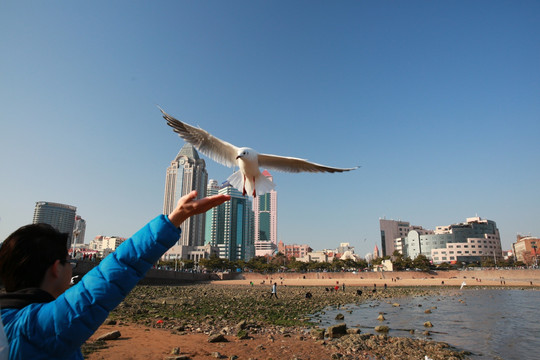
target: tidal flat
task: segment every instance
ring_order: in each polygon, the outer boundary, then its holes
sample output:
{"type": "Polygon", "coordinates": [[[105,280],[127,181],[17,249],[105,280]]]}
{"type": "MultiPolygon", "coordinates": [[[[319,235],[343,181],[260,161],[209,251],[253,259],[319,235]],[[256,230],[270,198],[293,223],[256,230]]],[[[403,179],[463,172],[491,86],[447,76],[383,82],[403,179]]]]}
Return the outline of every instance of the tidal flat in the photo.
{"type": "Polygon", "coordinates": [[[349,287],[344,291],[329,291],[326,287],[314,286],[278,286],[277,299],[270,296],[271,286],[199,284],[182,286],[137,286],[119,306],[111,314],[110,318],[120,323],[133,323],[152,328],[160,328],[179,335],[200,334],[221,334],[237,339],[248,338],[252,336],[282,336],[314,342],[327,349],[332,349],[336,358],[351,359],[422,359],[426,356],[431,359],[462,359],[467,358],[468,353],[454,348],[449,344],[423,339],[414,339],[389,336],[383,332],[375,334],[363,334],[357,329],[348,329],[342,334],[333,334],[326,330],[318,329],[312,315],[330,307],[338,308],[353,304],[360,304],[372,300],[383,302],[395,302],[404,297],[438,296],[443,290],[439,288],[391,287],[373,292],[371,288],[349,287]],[[362,290],[362,295],[357,295],[357,290],[362,290]],[[305,297],[308,292],[312,297],[305,297]]]}

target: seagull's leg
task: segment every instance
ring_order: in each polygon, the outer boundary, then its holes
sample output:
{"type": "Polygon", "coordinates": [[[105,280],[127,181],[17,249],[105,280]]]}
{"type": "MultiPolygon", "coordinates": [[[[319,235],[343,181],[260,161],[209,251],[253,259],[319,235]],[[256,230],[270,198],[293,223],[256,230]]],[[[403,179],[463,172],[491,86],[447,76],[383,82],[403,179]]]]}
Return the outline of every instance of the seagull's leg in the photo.
{"type": "Polygon", "coordinates": [[[245,188],[245,184],[246,178],[244,174],[243,179],[243,191],[242,195],[245,196],[247,193],[245,188]]]}
{"type": "Polygon", "coordinates": [[[253,177],[253,198],[257,197],[256,196],[256,192],[255,188],[256,190],[255,181],[255,177],[253,177]]]}

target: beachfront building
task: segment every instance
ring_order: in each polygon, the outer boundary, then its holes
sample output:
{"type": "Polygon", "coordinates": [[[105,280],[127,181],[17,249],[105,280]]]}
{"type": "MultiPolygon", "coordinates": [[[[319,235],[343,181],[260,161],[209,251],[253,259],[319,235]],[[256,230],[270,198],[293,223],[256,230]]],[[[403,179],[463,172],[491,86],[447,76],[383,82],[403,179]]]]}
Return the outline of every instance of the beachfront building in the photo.
{"type": "Polygon", "coordinates": [[[479,262],[488,257],[494,259],[495,263],[502,258],[502,252],[499,232],[494,221],[483,219],[479,217],[466,218],[466,222],[454,224],[446,226],[438,226],[432,234],[422,234],[418,231],[414,230],[410,231],[407,236],[400,239],[402,250],[402,254],[413,259],[422,254],[436,264],[445,262],[452,263],[466,263],[479,262]]]}
{"type": "Polygon", "coordinates": [[[243,260],[248,261],[255,256],[253,216],[252,202],[249,196],[245,196],[226,181],[218,188],[218,194],[231,195],[231,200],[226,202],[215,208],[215,211],[211,214],[212,218],[207,221],[207,228],[210,227],[211,234],[208,238],[208,244],[218,248],[218,254],[220,258],[225,258],[232,261],[237,260],[243,260]]]}
{"type": "MultiPolygon", "coordinates": [[[[194,190],[198,191],[198,198],[206,197],[206,193],[208,176],[205,166],[205,161],[199,157],[198,153],[192,145],[186,143],[181,149],[166,171],[166,175],[164,201],[163,214],[168,215],[174,210],[179,199],[194,190]]],[[[204,245],[205,231],[205,213],[190,217],[182,225],[182,232],[178,243],[166,252],[170,254],[175,252],[179,253],[183,252],[177,246],[200,246],[204,245]]]]}
{"type": "Polygon", "coordinates": [[[420,226],[410,225],[410,223],[406,221],[397,220],[388,220],[385,218],[380,218],[381,247],[380,252],[376,255],[382,257],[394,255],[393,254],[396,249],[402,254],[402,244],[400,239],[406,237],[410,231],[414,230],[422,234],[434,233],[430,230],[424,229],[420,226]]]}
{"type": "Polygon", "coordinates": [[[305,256],[297,258],[296,259],[297,261],[306,262],[332,262],[334,257],[334,253],[332,252],[328,252],[324,250],[320,251],[308,252],[305,256]]]}
{"type": "MultiPolygon", "coordinates": [[[[254,243],[256,256],[269,256],[277,251],[277,192],[274,190],[269,191],[271,192],[255,197],[253,200],[253,210],[255,214],[254,220],[255,234],[255,239],[254,243]]],[[[261,173],[272,181],[274,180],[271,175],[266,169],[261,173]]]]}
{"type": "Polygon", "coordinates": [[[86,242],[84,242],[86,227],[86,222],[81,216],[77,215],[76,215],[74,224],[73,235],[73,244],[71,245],[82,245],[86,242]]]}
{"type": "Polygon", "coordinates": [[[219,256],[219,249],[211,244],[207,244],[202,246],[179,246],[174,253],[169,253],[164,255],[161,259],[166,261],[175,260],[193,260],[196,267],[201,259],[207,259],[213,256],[219,256]]]}
{"type": "Polygon", "coordinates": [[[73,238],[73,234],[77,207],[74,206],[58,203],[43,201],[38,201],[35,205],[33,220],[33,224],[43,223],[48,224],[60,232],[68,234],[68,239],[67,246],[69,246],[73,238]]]}
{"type": "Polygon", "coordinates": [[[287,245],[282,242],[284,241],[280,241],[278,244],[278,252],[281,252],[283,254],[289,259],[293,257],[297,259],[303,257],[308,254],[308,253],[314,251],[307,244],[297,245],[298,244],[287,245]]]}
{"type": "Polygon", "coordinates": [[[538,247],[540,244],[540,238],[536,237],[519,235],[518,233],[516,243],[513,243],[513,248],[516,260],[524,263],[529,266],[538,265],[538,259],[539,255],[538,251],[538,247]]]}
{"type": "Polygon", "coordinates": [[[126,238],[115,236],[107,236],[99,235],[94,238],[90,243],[88,247],[90,251],[91,250],[96,252],[99,257],[104,257],[113,252],[118,248],[118,246],[126,240],[126,238]]]}

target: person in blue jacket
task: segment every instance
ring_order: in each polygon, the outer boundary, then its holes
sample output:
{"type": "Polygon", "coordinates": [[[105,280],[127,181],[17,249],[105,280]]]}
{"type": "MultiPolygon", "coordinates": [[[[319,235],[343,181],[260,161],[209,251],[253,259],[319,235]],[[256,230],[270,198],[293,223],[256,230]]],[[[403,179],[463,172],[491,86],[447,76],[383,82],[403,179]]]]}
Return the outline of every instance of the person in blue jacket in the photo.
{"type": "Polygon", "coordinates": [[[181,223],[191,216],[202,213],[230,199],[229,195],[218,195],[196,200],[197,193],[194,191],[180,199],[174,211],[167,216],[161,215],[152,220],[130,238],[122,243],[115,252],[106,257],[100,264],[85,275],[80,282],[71,287],[72,267],[68,259],[67,236],[44,224],[34,224],[21,227],[8,237],[0,248],[0,276],[7,291],[0,296],[1,317],[9,344],[9,359],[83,359],[80,347],[98,328],[112,311],[126,296],[159,258],[179,240],[181,223]]]}

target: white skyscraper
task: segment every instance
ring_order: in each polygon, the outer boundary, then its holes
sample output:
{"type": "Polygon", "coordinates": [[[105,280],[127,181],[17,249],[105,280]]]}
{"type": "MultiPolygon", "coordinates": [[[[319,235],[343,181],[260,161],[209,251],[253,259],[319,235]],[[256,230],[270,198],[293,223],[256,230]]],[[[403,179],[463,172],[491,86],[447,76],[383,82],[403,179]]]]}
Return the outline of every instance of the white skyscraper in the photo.
{"type": "Polygon", "coordinates": [[[41,223],[45,223],[50,225],[62,233],[68,233],[68,245],[70,245],[73,237],[73,233],[76,213],[76,207],[74,206],[51,202],[42,201],[36,202],[33,220],[33,224],[41,223]]]}
{"type": "MultiPolygon", "coordinates": [[[[206,196],[206,190],[208,175],[205,166],[205,161],[199,158],[199,155],[192,145],[186,143],[167,169],[166,177],[164,203],[163,213],[166,215],[170,214],[176,206],[179,199],[193,190],[197,190],[199,199],[206,196]]],[[[200,246],[204,245],[205,229],[205,213],[188,218],[182,225],[182,233],[177,245],[188,246],[200,246]]],[[[174,252],[174,247],[167,252],[174,252]]]]}
{"type": "MultiPolygon", "coordinates": [[[[213,208],[206,212],[205,229],[205,244],[209,244],[216,243],[217,235],[217,222],[218,218],[217,214],[218,212],[218,208],[213,208]]],[[[210,179],[207,188],[207,196],[217,195],[220,188],[216,180],[210,179]]]]}
{"type": "Polygon", "coordinates": [[[86,221],[80,217],[78,214],[75,218],[74,229],[73,228],[74,242],[76,244],[84,244],[85,233],[86,227],[86,221]]]}

